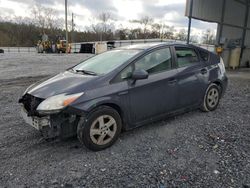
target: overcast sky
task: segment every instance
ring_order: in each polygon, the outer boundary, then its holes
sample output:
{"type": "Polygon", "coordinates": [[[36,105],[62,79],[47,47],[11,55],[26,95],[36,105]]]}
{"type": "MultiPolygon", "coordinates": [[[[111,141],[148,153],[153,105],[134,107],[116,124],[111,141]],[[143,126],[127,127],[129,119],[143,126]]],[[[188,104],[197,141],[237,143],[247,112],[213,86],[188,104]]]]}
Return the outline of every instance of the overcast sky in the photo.
{"type": "MultiPolygon", "coordinates": [[[[101,12],[111,12],[113,17],[116,21],[114,22],[116,27],[121,27],[128,28],[132,27],[129,21],[130,20],[138,19],[145,15],[152,17],[156,22],[160,23],[164,23],[170,26],[174,26],[178,29],[187,27],[188,20],[185,16],[185,10],[186,0],[68,0],[69,17],[73,11],[75,15],[75,22],[79,30],[83,30],[89,25],[93,22],[93,18],[101,12]]],[[[26,17],[30,17],[30,13],[31,7],[36,4],[40,4],[57,10],[58,16],[64,18],[64,0],[0,0],[0,17],[10,17],[14,15],[19,16],[26,17]]],[[[198,34],[205,30],[209,28],[215,31],[217,27],[217,24],[198,21],[193,21],[193,34],[198,34]]]]}

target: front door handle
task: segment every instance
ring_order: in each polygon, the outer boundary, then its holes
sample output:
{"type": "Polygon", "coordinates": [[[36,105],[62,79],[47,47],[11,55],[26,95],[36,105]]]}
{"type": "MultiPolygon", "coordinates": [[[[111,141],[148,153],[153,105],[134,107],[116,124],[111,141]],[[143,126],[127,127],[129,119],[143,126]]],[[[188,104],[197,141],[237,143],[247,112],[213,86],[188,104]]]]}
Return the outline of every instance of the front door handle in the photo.
{"type": "Polygon", "coordinates": [[[206,74],[207,73],[207,69],[203,68],[205,69],[201,69],[200,73],[201,71],[201,74],[206,74]]]}

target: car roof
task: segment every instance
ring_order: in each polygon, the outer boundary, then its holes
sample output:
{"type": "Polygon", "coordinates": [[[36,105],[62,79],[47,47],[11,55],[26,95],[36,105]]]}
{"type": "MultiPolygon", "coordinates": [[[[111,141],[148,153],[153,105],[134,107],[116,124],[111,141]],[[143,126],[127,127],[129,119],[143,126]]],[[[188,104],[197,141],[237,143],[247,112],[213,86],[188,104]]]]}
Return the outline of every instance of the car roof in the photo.
{"type": "Polygon", "coordinates": [[[194,48],[200,51],[203,51],[209,53],[214,53],[197,45],[192,44],[188,44],[183,42],[169,41],[171,42],[154,42],[138,44],[125,46],[123,47],[119,47],[112,50],[140,50],[145,51],[152,50],[159,47],[175,46],[176,47],[187,47],[194,48]]]}
{"type": "Polygon", "coordinates": [[[145,43],[141,44],[138,44],[130,45],[118,48],[121,49],[127,50],[126,49],[128,50],[131,49],[139,49],[143,50],[153,47],[155,47],[163,44],[161,43],[145,43]]]}
{"type": "Polygon", "coordinates": [[[115,49],[128,50],[147,50],[152,49],[157,47],[166,46],[173,46],[171,45],[178,46],[185,46],[196,47],[198,46],[189,45],[184,43],[172,42],[158,42],[156,43],[148,43],[138,44],[130,45],[122,47],[117,48],[115,49]]]}

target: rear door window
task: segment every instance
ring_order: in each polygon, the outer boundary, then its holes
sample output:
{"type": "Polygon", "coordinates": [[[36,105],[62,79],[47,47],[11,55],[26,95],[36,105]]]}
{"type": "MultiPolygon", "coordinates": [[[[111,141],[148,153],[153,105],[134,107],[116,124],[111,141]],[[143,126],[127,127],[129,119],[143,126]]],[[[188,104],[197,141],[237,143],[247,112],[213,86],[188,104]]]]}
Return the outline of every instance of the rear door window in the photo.
{"type": "Polygon", "coordinates": [[[179,67],[183,67],[188,66],[195,63],[199,62],[199,59],[197,54],[195,50],[191,48],[180,47],[182,48],[176,47],[178,48],[175,48],[177,59],[178,68],[179,67]]]}

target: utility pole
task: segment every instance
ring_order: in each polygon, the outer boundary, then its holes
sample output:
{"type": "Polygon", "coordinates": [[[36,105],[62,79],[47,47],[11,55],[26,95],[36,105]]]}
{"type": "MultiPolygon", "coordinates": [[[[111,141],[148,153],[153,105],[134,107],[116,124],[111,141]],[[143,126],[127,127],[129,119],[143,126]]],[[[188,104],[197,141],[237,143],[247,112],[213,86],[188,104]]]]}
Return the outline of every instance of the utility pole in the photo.
{"type": "Polygon", "coordinates": [[[65,0],[65,22],[66,36],[66,53],[68,53],[68,30],[67,17],[67,0],[65,0]]]}
{"type": "Polygon", "coordinates": [[[72,12],[72,24],[71,37],[71,42],[72,44],[74,40],[73,39],[74,32],[73,34],[74,30],[74,14],[72,12]]]}

